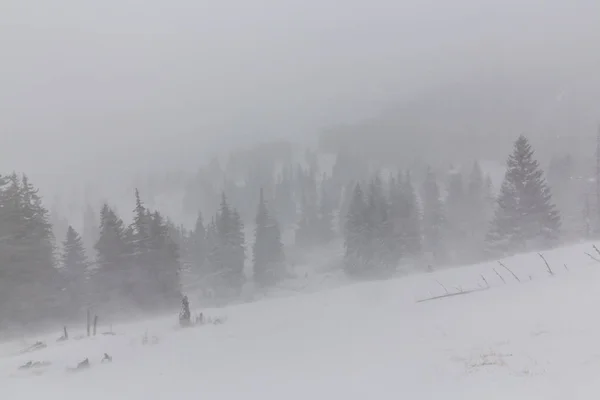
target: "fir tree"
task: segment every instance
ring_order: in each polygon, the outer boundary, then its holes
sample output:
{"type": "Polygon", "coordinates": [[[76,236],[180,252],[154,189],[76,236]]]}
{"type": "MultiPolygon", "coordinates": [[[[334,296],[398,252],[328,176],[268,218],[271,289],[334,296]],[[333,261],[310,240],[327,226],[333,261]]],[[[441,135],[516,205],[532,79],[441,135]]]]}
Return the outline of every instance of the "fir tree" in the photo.
{"type": "Polygon", "coordinates": [[[328,180],[324,178],[321,187],[321,192],[319,210],[319,234],[320,242],[323,246],[329,243],[333,240],[335,234],[333,230],[334,208],[334,200],[330,190],[334,190],[330,186],[328,191],[328,180]]]}
{"type": "Polygon", "coordinates": [[[86,295],[87,291],[87,276],[89,264],[85,251],[83,241],[80,235],[69,225],[63,245],[61,260],[63,274],[66,276],[66,291],[70,298],[70,306],[77,311],[80,311],[88,300],[86,295]]]}
{"type": "Polygon", "coordinates": [[[364,271],[366,260],[365,248],[367,245],[366,240],[368,228],[367,209],[364,193],[360,184],[356,184],[353,193],[346,219],[344,234],[345,257],[344,262],[344,267],[346,272],[351,275],[359,275],[364,271]]]}
{"type": "Polygon", "coordinates": [[[85,252],[81,236],[69,225],[67,231],[65,240],[63,242],[63,250],[61,259],[62,265],[66,272],[72,275],[79,275],[85,272],[89,265],[85,252]]]}
{"type": "Polygon", "coordinates": [[[473,166],[472,170],[470,174],[467,189],[467,201],[469,212],[473,217],[471,218],[476,221],[485,219],[485,200],[486,192],[484,178],[480,164],[476,161],[473,166]]]}
{"type": "Polygon", "coordinates": [[[96,253],[96,268],[92,275],[92,279],[96,302],[108,305],[113,308],[125,306],[124,301],[130,297],[134,278],[131,272],[131,248],[128,238],[131,234],[126,232],[123,222],[108,205],[104,204],[100,213],[100,229],[98,241],[95,245],[96,253]]]}
{"type": "Polygon", "coordinates": [[[191,314],[188,297],[187,296],[183,296],[182,300],[182,304],[179,316],[179,321],[181,326],[184,327],[189,327],[191,324],[191,314]]]}
{"type": "Polygon", "coordinates": [[[342,201],[340,207],[339,213],[338,228],[341,233],[345,235],[346,228],[347,218],[346,218],[350,210],[351,205],[354,193],[355,185],[356,187],[357,182],[349,182],[344,188],[342,195],[342,201]]]}
{"type": "Polygon", "coordinates": [[[493,216],[497,200],[494,190],[493,182],[491,176],[487,173],[485,181],[485,186],[484,195],[486,206],[486,214],[488,217],[493,216]]]}
{"type": "MultiPolygon", "coordinates": [[[[486,232],[489,223],[490,213],[489,207],[491,194],[487,191],[492,189],[485,180],[480,164],[476,161],[473,166],[472,170],[469,177],[466,200],[467,211],[465,218],[467,225],[467,238],[472,261],[477,261],[483,256],[483,252],[486,232]]],[[[490,180],[489,185],[492,185],[490,180]]]]}
{"type": "Polygon", "coordinates": [[[468,208],[467,195],[465,191],[462,174],[457,170],[451,170],[450,175],[445,206],[447,237],[447,247],[452,255],[452,261],[460,261],[466,259],[467,248],[467,237],[469,229],[468,220],[470,214],[468,208]]]}
{"type": "Polygon", "coordinates": [[[41,197],[25,175],[20,178],[14,173],[6,179],[0,179],[1,193],[0,222],[0,274],[4,277],[0,281],[0,312],[4,317],[0,324],[10,323],[47,322],[48,315],[65,316],[65,298],[61,290],[65,284],[61,275],[55,267],[54,250],[54,239],[47,211],[42,204],[41,197]]]}
{"type": "Polygon", "coordinates": [[[399,255],[396,251],[395,245],[398,244],[393,237],[393,228],[390,216],[390,208],[385,195],[381,179],[377,176],[371,181],[367,198],[367,206],[366,213],[367,223],[366,236],[364,240],[365,246],[365,272],[371,275],[375,275],[389,270],[395,266],[395,256],[399,255]]]}
{"type": "Polygon", "coordinates": [[[213,286],[216,286],[216,291],[226,292],[230,294],[239,292],[244,282],[244,275],[243,270],[244,266],[245,254],[243,224],[239,215],[236,210],[230,208],[224,193],[222,195],[220,209],[215,220],[215,243],[211,252],[211,262],[216,273],[213,286]]]}
{"type": "Polygon", "coordinates": [[[398,181],[400,195],[402,199],[401,222],[402,242],[403,246],[402,251],[403,256],[414,259],[419,257],[422,253],[422,238],[421,213],[417,196],[412,180],[410,172],[406,171],[403,179],[399,176],[398,181]]]}
{"type": "Polygon", "coordinates": [[[107,266],[110,268],[115,268],[115,265],[123,262],[128,250],[123,222],[107,204],[104,204],[100,213],[100,228],[99,237],[95,247],[97,254],[97,261],[100,266],[107,266]]]}
{"type": "Polygon", "coordinates": [[[176,304],[181,295],[180,291],[179,272],[180,267],[179,258],[179,250],[174,240],[170,237],[167,225],[161,214],[157,210],[150,215],[149,234],[149,252],[151,261],[145,267],[147,283],[143,293],[145,295],[152,294],[146,306],[156,310],[176,304]]]}
{"type": "Polygon", "coordinates": [[[43,206],[37,190],[30,184],[26,175],[22,175],[22,210],[24,221],[25,236],[31,247],[29,249],[31,258],[30,262],[38,263],[42,266],[54,266],[55,262],[54,257],[54,237],[51,223],[49,221],[49,216],[48,212],[43,206]]]}
{"type": "Polygon", "coordinates": [[[190,236],[190,260],[195,271],[200,272],[204,268],[207,257],[207,232],[204,226],[202,215],[199,211],[194,229],[190,236]]]}
{"type": "Polygon", "coordinates": [[[83,229],[82,238],[85,245],[86,250],[87,254],[93,254],[94,246],[98,239],[99,233],[99,227],[96,219],[96,215],[94,210],[91,205],[87,204],[83,217],[83,229]]]}
{"type": "Polygon", "coordinates": [[[234,288],[238,291],[240,290],[245,280],[244,267],[246,256],[244,226],[240,215],[236,208],[232,212],[232,229],[229,235],[228,242],[231,250],[232,258],[233,275],[231,278],[231,282],[234,288]]]}
{"type": "Polygon", "coordinates": [[[424,250],[429,254],[437,261],[443,261],[445,256],[444,232],[446,222],[438,184],[435,175],[429,167],[425,180],[423,190],[423,222],[424,250]]]}
{"type": "Polygon", "coordinates": [[[302,182],[301,191],[302,199],[301,203],[302,207],[300,217],[296,231],[295,239],[296,245],[306,248],[312,247],[319,243],[319,236],[320,224],[317,201],[316,190],[316,183],[310,173],[306,174],[301,170],[300,170],[302,182]]]}
{"type": "Polygon", "coordinates": [[[149,214],[149,210],[147,210],[142,201],[138,189],[135,189],[135,200],[134,217],[132,225],[133,235],[133,244],[135,253],[142,258],[139,262],[145,262],[148,260],[145,256],[149,249],[150,233],[149,233],[151,217],[149,214]]]}
{"type": "Polygon", "coordinates": [[[490,250],[501,254],[505,254],[549,247],[558,243],[560,232],[560,217],[552,202],[552,196],[537,162],[534,158],[534,151],[525,136],[520,136],[515,143],[513,151],[507,161],[507,169],[497,202],[497,207],[492,226],[487,238],[490,250]]]}
{"type": "Polygon", "coordinates": [[[284,260],[283,247],[278,226],[273,217],[269,215],[263,193],[261,188],[257,213],[255,220],[255,239],[253,249],[253,262],[254,278],[257,283],[262,286],[266,286],[273,285],[284,277],[284,260]]]}
{"type": "Polygon", "coordinates": [[[280,178],[275,187],[275,203],[277,218],[284,227],[297,221],[297,206],[294,198],[293,187],[293,171],[290,167],[286,167],[282,173],[280,178]]]}

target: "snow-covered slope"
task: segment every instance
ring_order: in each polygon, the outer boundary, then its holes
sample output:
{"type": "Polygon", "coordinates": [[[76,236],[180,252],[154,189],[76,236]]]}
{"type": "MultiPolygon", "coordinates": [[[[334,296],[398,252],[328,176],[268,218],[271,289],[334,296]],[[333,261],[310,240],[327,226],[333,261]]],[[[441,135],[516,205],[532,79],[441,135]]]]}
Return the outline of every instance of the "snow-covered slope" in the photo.
{"type": "Polygon", "coordinates": [[[35,399],[125,399],[404,399],[596,399],[600,394],[600,315],[600,265],[584,253],[595,253],[590,243],[543,253],[555,275],[551,276],[538,254],[521,255],[502,262],[518,276],[520,282],[496,262],[384,281],[353,284],[334,290],[263,301],[204,312],[228,318],[224,324],[182,329],[176,327],[176,317],[113,327],[117,334],[56,343],[55,338],[28,338],[27,344],[46,339],[48,348],[27,354],[18,354],[25,343],[7,343],[0,348],[0,399],[35,399]],[[17,369],[29,360],[53,363],[46,368],[24,371],[17,369]],[[89,356],[91,369],[70,373],[66,370],[89,356]],[[100,364],[104,352],[113,356],[113,363],[100,364]],[[419,301],[447,293],[461,294],[428,301],[419,301]]]}

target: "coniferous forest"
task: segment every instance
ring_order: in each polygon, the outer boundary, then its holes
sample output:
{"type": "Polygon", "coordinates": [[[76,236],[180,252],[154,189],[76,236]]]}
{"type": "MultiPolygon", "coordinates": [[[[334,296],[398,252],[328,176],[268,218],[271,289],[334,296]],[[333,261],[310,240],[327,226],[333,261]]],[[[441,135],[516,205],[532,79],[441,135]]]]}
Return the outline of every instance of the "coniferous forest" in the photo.
{"type": "Polygon", "coordinates": [[[81,320],[90,309],[108,319],[172,311],[179,306],[184,295],[208,305],[221,305],[247,299],[249,290],[254,298],[278,289],[285,281],[306,278],[296,271],[298,264],[311,262],[325,250],[337,255],[328,271],[354,279],[374,279],[494,259],[521,252],[546,249],[566,243],[598,236],[599,228],[600,180],[583,178],[576,190],[571,158],[552,158],[547,169],[542,167],[528,138],[519,136],[507,156],[503,178],[495,180],[477,159],[443,168],[423,162],[410,165],[382,166],[345,150],[326,155],[313,150],[301,151],[281,145],[232,154],[226,163],[216,158],[193,175],[169,174],[137,180],[129,193],[129,209],[123,212],[107,201],[86,204],[73,224],[58,211],[48,212],[43,196],[25,174],[11,173],[0,178],[0,330],[14,326],[35,328],[47,324],[81,320]],[[158,199],[176,192],[181,193],[176,216],[160,209],[158,199]],[[565,190],[582,194],[565,198],[565,190]]]}

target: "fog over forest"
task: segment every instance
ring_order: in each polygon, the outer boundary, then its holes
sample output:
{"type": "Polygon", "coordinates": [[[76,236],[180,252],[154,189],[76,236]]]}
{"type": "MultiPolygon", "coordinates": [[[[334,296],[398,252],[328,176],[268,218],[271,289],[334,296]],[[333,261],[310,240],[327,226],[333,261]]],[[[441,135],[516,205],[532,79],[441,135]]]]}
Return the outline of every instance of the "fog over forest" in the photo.
{"type": "MultiPolygon", "coordinates": [[[[597,106],[600,94],[597,20],[600,5],[593,1],[488,0],[484,1],[461,0],[450,3],[438,0],[414,1],[322,1],[318,2],[261,0],[250,3],[238,0],[220,2],[107,0],[102,2],[78,1],[5,0],[0,15],[0,46],[3,54],[0,78],[1,165],[4,170],[26,170],[48,191],[71,184],[63,174],[92,182],[100,177],[109,182],[143,170],[177,168],[194,170],[211,152],[267,138],[286,138],[298,141],[315,140],[321,130],[398,113],[408,104],[417,103],[420,117],[445,104],[468,107],[456,116],[435,114],[427,129],[436,140],[474,126],[482,136],[492,131],[506,151],[518,133],[593,136],[598,118],[597,106]],[[469,110],[474,103],[481,108],[470,114],[469,110]]],[[[389,133],[410,142],[415,134],[408,128],[389,133]]]]}
{"type": "MultiPolygon", "coordinates": [[[[600,230],[600,197],[595,184],[596,138],[600,116],[598,1],[466,0],[280,1],[107,0],[100,2],[73,0],[5,0],[0,7],[0,48],[2,52],[0,79],[0,166],[7,235],[37,214],[40,226],[30,231],[44,238],[34,261],[39,266],[66,263],[59,252],[76,248],[83,281],[92,280],[91,266],[125,264],[143,276],[145,262],[168,270],[168,305],[176,304],[189,283],[181,275],[183,269],[203,282],[214,274],[236,271],[225,292],[216,287],[203,288],[205,296],[237,297],[245,281],[257,276],[269,285],[291,276],[273,276],[256,266],[255,251],[265,253],[264,264],[291,267],[309,260],[315,249],[339,256],[331,265],[349,269],[382,264],[394,272],[408,266],[423,269],[478,261],[497,255],[550,247],[592,237],[600,230]],[[549,219],[523,228],[523,237],[508,239],[509,216],[497,213],[518,191],[523,164],[542,175],[527,177],[538,189],[535,212],[549,219]],[[355,239],[345,223],[368,221],[379,229],[374,237],[355,239]],[[360,246],[376,238],[386,249],[360,246]],[[511,154],[520,164],[504,173],[511,154]],[[491,236],[498,243],[493,253],[487,250],[491,236]],[[467,216],[466,203],[479,210],[467,216]]],[[[109,275],[93,284],[100,293],[122,278],[109,275]]],[[[146,282],[135,301],[152,309],[146,282]]],[[[90,291],[77,284],[81,304],[104,300],[86,298],[90,291]]],[[[63,313],[65,319],[81,310],[76,307],[63,313]]],[[[6,245],[21,250],[32,244],[6,245]]]]}
{"type": "Polygon", "coordinates": [[[463,400],[489,398],[599,398],[598,319],[589,316],[600,300],[600,0],[0,0],[0,398],[59,400],[208,398],[313,399],[394,398],[463,400]]]}

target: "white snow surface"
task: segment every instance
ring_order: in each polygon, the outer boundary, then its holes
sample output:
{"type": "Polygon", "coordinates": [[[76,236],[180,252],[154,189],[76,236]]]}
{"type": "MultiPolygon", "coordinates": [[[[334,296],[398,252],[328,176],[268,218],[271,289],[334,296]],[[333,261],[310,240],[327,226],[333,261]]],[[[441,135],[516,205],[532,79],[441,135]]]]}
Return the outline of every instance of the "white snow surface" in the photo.
{"type": "Polygon", "coordinates": [[[227,317],[225,324],[178,329],[176,316],[115,326],[115,336],[102,335],[57,343],[58,333],[0,345],[0,399],[86,400],[233,399],[597,399],[600,394],[600,265],[584,253],[596,254],[590,242],[543,253],[555,274],[551,276],[537,253],[517,256],[501,261],[520,278],[520,282],[496,262],[406,276],[392,280],[350,284],[340,288],[205,311],[208,315],[227,317]],[[38,374],[17,369],[29,361],[51,361],[51,366],[37,370],[38,374]],[[488,281],[489,289],[422,302],[424,298],[486,287],[482,275],[488,281]],[[47,349],[20,355],[19,350],[39,340],[47,342],[47,349]],[[79,373],[66,371],[88,356],[92,367],[79,373]],[[113,356],[113,363],[100,364],[104,352],[113,356]],[[146,332],[150,342],[143,344],[142,339],[146,332]],[[506,284],[495,274],[494,269],[506,280],[506,284]]]}

